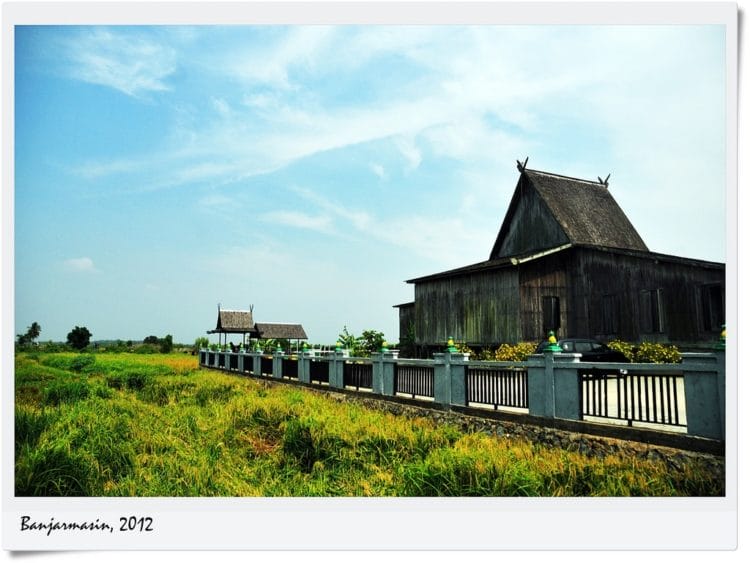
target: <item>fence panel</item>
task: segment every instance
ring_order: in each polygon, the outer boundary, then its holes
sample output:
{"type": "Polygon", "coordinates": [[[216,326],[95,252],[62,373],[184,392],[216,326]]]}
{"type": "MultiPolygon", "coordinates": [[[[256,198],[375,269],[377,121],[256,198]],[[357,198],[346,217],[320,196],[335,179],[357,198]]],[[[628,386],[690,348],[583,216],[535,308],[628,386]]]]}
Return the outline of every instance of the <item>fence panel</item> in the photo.
{"type": "Polygon", "coordinates": [[[348,361],[344,363],[344,387],[354,387],[358,390],[361,388],[372,389],[373,375],[373,367],[371,363],[350,362],[348,361]]]}
{"type": "Polygon", "coordinates": [[[243,370],[246,373],[253,373],[254,367],[254,360],[253,356],[248,355],[244,355],[244,359],[243,370]]]}
{"type": "Polygon", "coordinates": [[[468,403],[474,403],[490,405],[495,409],[499,407],[528,408],[528,373],[526,369],[506,366],[496,366],[471,364],[467,367],[466,379],[467,399],[468,403]]]}
{"type": "Polygon", "coordinates": [[[273,376],[273,356],[261,356],[261,375],[268,376],[273,376]]]}
{"type": "Polygon", "coordinates": [[[397,363],[395,373],[395,392],[409,395],[413,398],[422,397],[429,397],[434,398],[434,365],[425,365],[397,363]]]}
{"type": "Polygon", "coordinates": [[[640,372],[634,373],[604,374],[591,369],[579,371],[582,414],[588,416],[624,420],[630,425],[636,422],[686,427],[684,388],[684,378],[682,373],[648,373],[640,372]]]}
{"type": "Polygon", "coordinates": [[[282,358],[282,377],[290,379],[298,379],[298,362],[297,358],[282,358]]]}
{"type": "Polygon", "coordinates": [[[235,354],[230,354],[229,359],[229,369],[232,370],[237,371],[238,369],[238,356],[235,354]]]}
{"type": "Polygon", "coordinates": [[[218,354],[218,367],[223,368],[227,367],[226,366],[226,361],[225,363],[226,354],[222,352],[221,352],[219,353],[218,354]]]}
{"type": "Polygon", "coordinates": [[[329,384],[329,361],[320,359],[313,358],[310,362],[310,377],[311,383],[323,384],[324,383],[329,384]]]}

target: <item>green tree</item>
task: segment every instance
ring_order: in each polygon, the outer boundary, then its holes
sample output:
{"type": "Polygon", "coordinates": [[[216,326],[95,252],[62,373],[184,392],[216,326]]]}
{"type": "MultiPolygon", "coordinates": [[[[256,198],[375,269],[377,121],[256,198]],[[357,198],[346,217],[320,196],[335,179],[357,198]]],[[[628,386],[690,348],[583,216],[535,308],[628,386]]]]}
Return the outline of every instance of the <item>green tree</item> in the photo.
{"type": "Polygon", "coordinates": [[[17,335],[17,342],[20,347],[24,347],[33,343],[39,336],[41,332],[41,326],[37,322],[33,322],[27,329],[26,333],[22,335],[21,334],[17,335]]]}
{"type": "Polygon", "coordinates": [[[82,327],[74,326],[76,327],[67,334],[67,341],[69,345],[78,350],[83,350],[89,345],[92,334],[90,332],[86,327],[82,327]]]}
{"type": "Polygon", "coordinates": [[[380,350],[384,341],[384,333],[376,330],[364,330],[359,339],[361,354],[357,354],[368,356],[380,350]]]}
{"type": "Polygon", "coordinates": [[[172,335],[168,334],[160,342],[160,349],[161,353],[170,353],[173,348],[173,339],[172,335]]]}
{"type": "Polygon", "coordinates": [[[151,335],[144,338],[143,343],[146,344],[153,344],[157,345],[160,343],[160,339],[156,336],[155,335],[151,335]]]}

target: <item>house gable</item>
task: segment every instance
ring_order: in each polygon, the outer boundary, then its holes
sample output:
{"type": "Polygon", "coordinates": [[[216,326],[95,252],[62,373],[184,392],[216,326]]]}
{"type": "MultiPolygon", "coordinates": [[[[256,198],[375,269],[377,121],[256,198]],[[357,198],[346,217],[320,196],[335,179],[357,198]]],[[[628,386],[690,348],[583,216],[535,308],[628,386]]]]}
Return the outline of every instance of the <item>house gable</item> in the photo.
{"type": "Polygon", "coordinates": [[[534,170],[522,169],[520,178],[497,238],[490,255],[490,260],[533,252],[569,243],[576,245],[593,245],[598,247],[649,251],[645,244],[609,191],[607,184],[587,181],[534,170]]]}

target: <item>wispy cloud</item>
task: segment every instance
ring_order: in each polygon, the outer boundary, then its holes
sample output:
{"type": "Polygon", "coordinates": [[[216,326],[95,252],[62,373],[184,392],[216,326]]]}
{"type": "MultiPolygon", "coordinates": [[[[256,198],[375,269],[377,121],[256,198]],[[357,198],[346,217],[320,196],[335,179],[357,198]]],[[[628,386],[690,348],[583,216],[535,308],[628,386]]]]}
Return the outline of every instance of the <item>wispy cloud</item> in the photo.
{"type": "Polygon", "coordinates": [[[331,233],[332,222],[330,217],[320,215],[315,216],[295,211],[282,211],[284,210],[265,213],[260,217],[262,221],[303,229],[307,229],[325,233],[331,233]]]}
{"type": "Polygon", "coordinates": [[[376,163],[370,163],[369,168],[379,179],[384,180],[387,178],[387,174],[383,165],[376,163]]]}
{"type": "Polygon", "coordinates": [[[166,80],[176,69],[176,53],[174,49],[149,38],[136,36],[102,28],[86,28],[69,40],[66,46],[71,63],[68,68],[69,74],[79,80],[116,89],[130,96],[137,97],[149,92],[167,91],[169,87],[166,80]]]}
{"type": "Polygon", "coordinates": [[[83,257],[79,258],[73,258],[65,260],[63,264],[66,270],[71,272],[92,273],[98,272],[98,269],[96,268],[92,259],[88,257],[83,257]]]}

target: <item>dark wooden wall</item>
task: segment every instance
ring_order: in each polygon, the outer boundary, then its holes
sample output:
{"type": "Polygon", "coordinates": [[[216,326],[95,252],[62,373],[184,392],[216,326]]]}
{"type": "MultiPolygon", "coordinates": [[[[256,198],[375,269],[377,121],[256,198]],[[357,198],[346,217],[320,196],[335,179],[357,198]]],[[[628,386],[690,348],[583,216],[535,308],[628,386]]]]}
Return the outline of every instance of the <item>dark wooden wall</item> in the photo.
{"type": "Polygon", "coordinates": [[[528,179],[523,174],[520,181],[522,183],[521,191],[515,194],[511,206],[517,205],[507,232],[500,248],[495,250],[490,258],[496,258],[529,253],[562,245],[570,242],[568,238],[546,205],[535,190],[528,186],[528,179]],[[533,228],[528,227],[533,224],[533,228]]]}
{"type": "Polygon", "coordinates": [[[520,336],[518,285],[518,269],[514,267],[415,283],[415,300],[414,319],[418,344],[444,344],[449,336],[460,342],[475,346],[487,346],[502,342],[517,342],[520,336]]]}
{"type": "Polygon", "coordinates": [[[522,326],[521,341],[542,341],[546,336],[543,326],[542,300],[544,296],[559,297],[561,326],[557,332],[558,337],[569,336],[568,318],[572,311],[569,306],[567,262],[570,258],[569,251],[564,251],[559,253],[521,264],[519,273],[520,289],[521,326],[522,326]]]}
{"type": "Polygon", "coordinates": [[[417,345],[443,345],[449,336],[473,346],[492,346],[523,341],[539,341],[545,338],[543,323],[543,297],[559,298],[560,318],[558,337],[591,337],[609,340],[664,342],[686,345],[717,341],[719,326],[705,327],[705,285],[720,286],[720,303],[725,293],[725,274],[723,265],[687,260],[666,260],[655,255],[641,256],[577,247],[514,266],[416,283],[414,308],[401,308],[400,321],[402,335],[410,322],[414,322],[417,345]],[[660,331],[645,331],[642,317],[644,313],[643,291],[659,291],[662,327],[660,331]],[[615,319],[605,320],[606,307],[610,308],[615,319]]]}
{"type": "Polygon", "coordinates": [[[719,328],[705,330],[700,289],[707,284],[720,285],[722,296],[725,290],[725,272],[723,266],[697,262],[671,261],[653,257],[645,258],[591,249],[579,248],[572,251],[569,270],[569,331],[571,336],[592,336],[607,340],[615,338],[631,341],[671,342],[688,344],[716,340],[719,328]],[[663,325],[661,332],[648,332],[643,329],[644,308],[641,295],[644,290],[660,290],[663,325]],[[613,334],[605,331],[604,308],[605,295],[616,303],[618,331],[613,334]]]}

